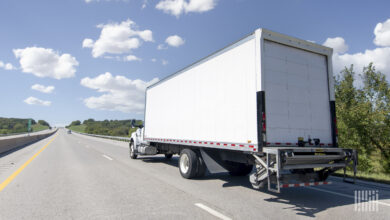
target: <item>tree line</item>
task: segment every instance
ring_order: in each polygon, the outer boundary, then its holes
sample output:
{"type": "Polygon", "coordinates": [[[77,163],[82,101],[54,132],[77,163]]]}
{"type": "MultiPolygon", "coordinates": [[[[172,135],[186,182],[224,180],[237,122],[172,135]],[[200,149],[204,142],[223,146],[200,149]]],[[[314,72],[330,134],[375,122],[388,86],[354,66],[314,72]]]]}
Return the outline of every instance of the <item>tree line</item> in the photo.
{"type": "Polygon", "coordinates": [[[84,125],[85,127],[84,133],[85,132],[91,134],[107,135],[112,136],[130,136],[132,132],[133,132],[139,127],[143,126],[143,121],[141,120],[132,119],[128,120],[112,120],[96,121],[93,119],[87,119],[82,122],[82,124],[80,120],[72,121],[70,125],[66,127],[69,128],[75,126],[84,125]]]}
{"type": "Polygon", "coordinates": [[[39,124],[45,126],[50,127],[49,123],[44,120],[38,120],[38,122],[37,123],[34,119],[30,119],[10,118],[6,118],[0,117],[0,134],[5,134],[20,133],[27,132],[28,130],[28,121],[31,120],[31,125],[34,125],[39,124]]]}

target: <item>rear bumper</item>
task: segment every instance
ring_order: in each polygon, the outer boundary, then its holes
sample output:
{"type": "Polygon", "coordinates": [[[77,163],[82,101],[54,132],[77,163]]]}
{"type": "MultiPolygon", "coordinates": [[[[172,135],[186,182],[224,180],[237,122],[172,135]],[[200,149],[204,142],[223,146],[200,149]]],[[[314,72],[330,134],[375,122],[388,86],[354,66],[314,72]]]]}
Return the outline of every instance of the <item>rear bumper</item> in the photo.
{"type": "Polygon", "coordinates": [[[318,148],[296,147],[265,147],[263,149],[264,155],[255,155],[256,162],[260,169],[264,168],[268,172],[261,177],[265,181],[264,177],[267,176],[268,182],[268,189],[272,191],[280,192],[280,188],[302,186],[313,186],[329,183],[325,181],[329,175],[337,170],[352,167],[356,174],[357,158],[356,150],[339,148],[318,148]]]}

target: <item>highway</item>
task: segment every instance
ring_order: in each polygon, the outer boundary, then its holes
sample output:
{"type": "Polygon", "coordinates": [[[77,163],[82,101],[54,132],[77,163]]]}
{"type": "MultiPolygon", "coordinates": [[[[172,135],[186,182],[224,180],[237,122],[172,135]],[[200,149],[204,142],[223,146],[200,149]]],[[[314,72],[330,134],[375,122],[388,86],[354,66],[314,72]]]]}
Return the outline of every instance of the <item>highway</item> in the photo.
{"type": "Polygon", "coordinates": [[[178,157],[174,156],[170,161],[161,156],[147,156],[132,161],[129,157],[127,143],[76,134],[68,134],[61,128],[56,134],[18,150],[0,155],[0,219],[287,219],[390,219],[390,186],[375,185],[359,183],[354,185],[342,182],[339,178],[331,178],[332,185],[314,187],[284,188],[280,194],[272,193],[265,190],[260,191],[252,189],[247,177],[231,177],[227,173],[209,174],[202,179],[188,180],[181,177],[177,167],[178,157]],[[356,211],[354,203],[354,190],[378,190],[379,199],[378,210],[369,212],[356,211]]]}

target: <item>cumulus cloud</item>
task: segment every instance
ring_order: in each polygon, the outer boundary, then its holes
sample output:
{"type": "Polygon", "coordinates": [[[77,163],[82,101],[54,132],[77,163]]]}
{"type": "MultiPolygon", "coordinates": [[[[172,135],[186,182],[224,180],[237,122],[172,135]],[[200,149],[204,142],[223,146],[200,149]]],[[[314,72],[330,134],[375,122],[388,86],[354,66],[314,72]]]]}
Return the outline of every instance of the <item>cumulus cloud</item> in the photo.
{"type": "Polygon", "coordinates": [[[82,45],[85,48],[92,48],[92,56],[96,58],[101,56],[107,53],[114,54],[119,54],[130,53],[134,49],[140,48],[142,41],[147,42],[153,42],[153,35],[151,30],[138,30],[135,23],[129,19],[120,23],[115,23],[101,24],[97,26],[97,27],[102,29],[99,38],[95,41],[89,38],[84,39],[82,45]]]}
{"type": "Polygon", "coordinates": [[[182,13],[186,13],[195,12],[200,13],[208,11],[213,9],[216,5],[217,0],[166,0],[162,0],[156,5],[156,9],[161,10],[165,13],[175,15],[173,16],[179,17],[182,13]]]}
{"type": "Polygon", "coordinates": [[[374,42],[377,46],[386,46],[386,47],[390,46],[390,19],[387,19],[385,22],[377,24],[374,30],[375,37],[374,42]]]}
{"type": "Polygon", "coordinates": [[[165,41],[167,44],[173,47],[178,47],[184,44],[186,42],[179,36],[177,35],[173,35],[168,37],[167,38],[165,41]]]}
{"type": "Polygon", "coordinates": [[[76,71],[75,67],[79,65],[79,64],[75,57],[74,57],[69,54],[60,54],[52,49],[48,48],[34,47],[27,47],[23,49],[14,49],[13,52],[16,58],[18,58],[22,71],[26,73],[31,73],[38,77],[48,77],[58,79],[74,77],[76,71]]]}
{"type": "Polygon", "coordinates": [[[133,55],[129,55],[123,58],[125,59],[123,60],[128,61],[139,61],[143,60],[133,55]]]}
{"type": "Polygon", "coordinates": [[[345,43],[344,39],[340,37],[334,38],[329,38],[325,41],[324,45],[331,46],[332,44],[334,48],[333,61],[334,73],[338,75],[344,67],[349,67],[352,63],[354,66],[354,68],[357,73],[361,73],[362,69],[366,66],[371,62],[375,65],[376,69],[380,71],[386,75],[387,79],[390,79],[390,45],[387,38],[383,37],[388,35],[390,20],[389,18],[386,22],[377,24],[374,31],[375,35],[374,43],[380,46],[384,46],[371,49],[367,49],[363,52],[353,53],[346,53],[348,48],[345,43]]]}
{"type": "Polygon", "coordinates": [[[23,101],[25,102],[25,103],[30,105],[34,105],[49,106],[51,105],[51,102],[49,101],[44,101],[34,97],[29,97],[23,101]]]}
{"type": "Polygon", "coordinates": [[[31,89],[36,90],[43,93],[52,93],[54,91],[55,87],[53,86],[46,86],[38,84],[34,84],[31,88],[31,89]]]}
{"type": "Polygon", "coordinates": [[[93,89],[103,94],[100,96],[95,96],[84,99],[84,103],[88,108],[95,109],[117,111],[128,113],[132,112],[135,113],[142,113],[144,106],[145,91],[146,87],[158,81],[158,78],[155,78],[148,82],[139,79],[133,80],[129,79],[124,76],[113,76],[111,73],[107,72],[94,78],[86,77],[81,80],[81,85],[82,85],[88,88],[93,89]]]}
{"type": "Polygon", "coordinates": [[[94,42],[92,39],[87,38],[83,40],[82,47],[85,48],[93,48],[94,42]]]}
{"type": "Polygon", "coordinates": [[[158,60],[156,58],[152,58],[151,60],[152,62],[156,62],[158,60]]]}
{"type": "Polygon", "coordinates": [[[385,47],[383,48],[377,48],[370,50],[367,49],[363,52],[348,54],[350,53],[343,54],[339,54],[335,53],[333,56],[334,71],[337,75],[345,66],[349,67],[352,63],[357,73],[362,71],[363,67],[368,66],[369,62],[373,62],[377,70],[378,70],[387,75],[387,78],[390,79],[390,47],[385,47]]]}
{"type": "Polygon", "coordinates": [[[2,68],[6,70],[14,70],[17,68],[15,67],[10,63],[5,63],[2,61],[0,61],[0,68],[2,68]]]}
{"type": "Polygon", "coordinates": [[[334,38],[327,38],[325,42],[322,44],[325,46],[333,48],[333,52],[336,53],[340,54],[344,53],[348,50],[348,46],[345,42],[345,40],[341,37],[336,37],[334,38]]]}

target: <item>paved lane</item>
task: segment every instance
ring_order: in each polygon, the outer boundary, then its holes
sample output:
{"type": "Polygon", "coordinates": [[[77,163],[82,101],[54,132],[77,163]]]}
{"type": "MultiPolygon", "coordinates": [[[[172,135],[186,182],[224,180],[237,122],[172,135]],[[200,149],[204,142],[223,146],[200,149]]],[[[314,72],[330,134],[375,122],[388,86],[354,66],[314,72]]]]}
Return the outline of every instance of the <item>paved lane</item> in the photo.
{"type": "MultiPolygon", "coordinates": [[[[163,156],[142,157],[136,160],[129,160],[127,143],[67,133],[61,129],[51,143],[11,182],[0,193],[0,219],[7,219],[91,219],[102,218],[127,219],[131,218],[152,219],[215,219],[219,218],[246,219],[302,219],[315,217],[322,219],[388,219],[390,215],[390,206],[379,205],[379,212],[354,212],[354,199],[344,195],[353,196],[353,189],[373,189],[367,186],[347,184],[334,179],[335,184],[314,189],[306,188],[285,189],[279,194],[253,190],[248,182],[247,177],[231,177],[225,173],[209,175],[200,180],[186,180],[180,176],[177,166],[177,156],[168,162],[163,156]]],[[[53,138],[53,136],[0,158],[0,182],[2,182],[53,138]]],[[[384,187],[379,189],[380,200],[385,204],[390,204],[390,190],[384,187]]]]}

